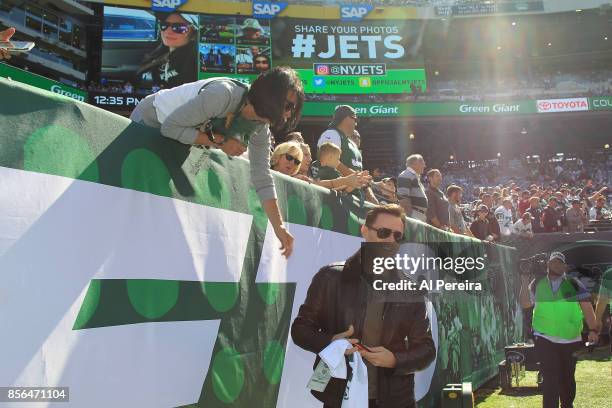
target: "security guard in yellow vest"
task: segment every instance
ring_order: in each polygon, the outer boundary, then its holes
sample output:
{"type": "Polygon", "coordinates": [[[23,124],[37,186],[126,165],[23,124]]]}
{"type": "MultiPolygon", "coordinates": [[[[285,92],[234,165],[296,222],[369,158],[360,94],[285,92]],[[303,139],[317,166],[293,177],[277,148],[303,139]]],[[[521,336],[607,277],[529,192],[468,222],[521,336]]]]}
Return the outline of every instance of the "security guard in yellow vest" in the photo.
{"type": "Polygon", "coordinates": [[[586,319],[589,329],[588,341],[594,343],[598,342],[597,327],[590,294],[581,282],[566,275],[567,267],[564,254],[560,252],[552,252],[547,265],[547,277],[529,282],[529,275],[521,275],[521,288],[520,301],[523,308],[534,307],[532,325],[534,332],[536,349],[540,363],[540,369],[543,375],[543,408],[558,408],[560,403],[562,408],[572,408],[577,386],[574,377],[577,359],[572,354],[583,346],[582,339],[583,319],[586,319]]]}

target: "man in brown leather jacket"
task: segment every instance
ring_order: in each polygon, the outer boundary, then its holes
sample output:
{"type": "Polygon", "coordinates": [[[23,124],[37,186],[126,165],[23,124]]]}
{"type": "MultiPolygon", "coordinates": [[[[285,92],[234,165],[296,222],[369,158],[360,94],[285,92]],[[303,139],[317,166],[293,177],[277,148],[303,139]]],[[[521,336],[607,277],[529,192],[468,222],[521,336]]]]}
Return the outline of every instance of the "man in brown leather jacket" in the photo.
{"type": "MultiPolygon", "coordinates": [[[[291,332],[293,341],[302,348],[317,354],[336,339],[345,338],[355,346],[346,350],[346,356],[358,351],[365,360],[368,371],[369,408],[405,408],[416,407],[414,392],[414,372],[425,369],[435,358],[436,353],[423,296],[413,292],[404,292],[387,296],[373,290],[372,281],[381,277],[372,273],[372,253],[392,258],[398,251],[405,227],[405,213],[399,205],[391,204],[376,207],[369,212],[361,232],[367,244],[345,262],[323,267],[314,277],[308,290],[307,297],[292,325],[291,332]],[[370,351],[357,347],[356,342],[365,345],[370,351]]],[[[331,378],[323,392],[312,391],[313,395],[327,407],[340,408],[347,380],[331,378]]],[[[314,368],[320,362],[317,355],[314,368]]]]}

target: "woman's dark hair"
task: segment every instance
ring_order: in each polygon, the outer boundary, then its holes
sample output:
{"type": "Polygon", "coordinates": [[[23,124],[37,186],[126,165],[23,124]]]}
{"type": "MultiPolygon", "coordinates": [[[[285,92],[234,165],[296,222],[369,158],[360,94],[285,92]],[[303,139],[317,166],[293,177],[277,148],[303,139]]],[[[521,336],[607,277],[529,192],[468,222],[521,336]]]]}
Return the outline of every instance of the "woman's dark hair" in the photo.
{"type": "Polygon", "coordinates": [[[263,118],[270,120],[273,132],[285,133],[295,129],[300,119],[304,101],[304,93],[303,86],[295,71],[288,67],[276,67],[259,75],[251,85],[248,95],[248,100],[252,105],[257,115],[263,118]],[[283,119],[285,111],[285,107],[289,91],[294,91],[296,96],[296,103],[291,116],[285,123],[283,119]]]}

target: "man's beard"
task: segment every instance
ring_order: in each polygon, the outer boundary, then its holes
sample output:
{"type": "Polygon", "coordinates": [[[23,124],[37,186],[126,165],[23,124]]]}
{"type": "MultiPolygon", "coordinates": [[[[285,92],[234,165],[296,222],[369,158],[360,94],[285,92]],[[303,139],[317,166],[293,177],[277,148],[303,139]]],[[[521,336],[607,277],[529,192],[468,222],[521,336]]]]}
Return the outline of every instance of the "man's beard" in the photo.
{"type": "Polygon", "coordinates": [[[399,250],[399,244],[395,242],[367,242],[363,244],[362,251],[362,271],[367,277],[373,274],[374,258],[394,258],[399,250]]]}

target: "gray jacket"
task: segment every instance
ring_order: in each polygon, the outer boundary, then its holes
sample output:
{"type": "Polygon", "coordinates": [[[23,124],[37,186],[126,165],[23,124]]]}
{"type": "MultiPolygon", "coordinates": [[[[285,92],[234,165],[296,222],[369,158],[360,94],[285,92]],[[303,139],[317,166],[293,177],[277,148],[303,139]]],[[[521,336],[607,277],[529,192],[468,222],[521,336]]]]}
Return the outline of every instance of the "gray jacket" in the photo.
{"type": "MultiPolygon", "coordinates": [[[[131,115],[132,120],[160,129],[162,135],[185,144],[193,144],[198,136],[198,127],[212,118],[224,117],[238,109],[246,90],[228,79],[216,78],[192,99],[182,104],[168,115],[164,122],[160,123],[154,104],[157,93],[148,96],[140,102],[131,115]]],[[[270,167],[270,143],[271,133],[268,125],[263,124],[257,127],[257,131],[250,139],[248,146],[248,154],[250,165],[251,181],[261,201],[277,198],[270,167]]],[[[197,81],[202,84],[210,81],[197,81]]]]}

